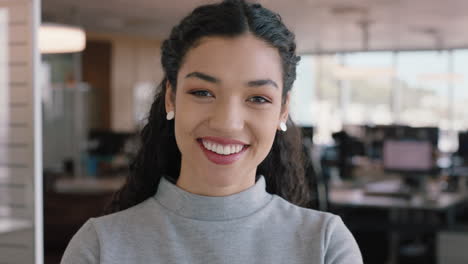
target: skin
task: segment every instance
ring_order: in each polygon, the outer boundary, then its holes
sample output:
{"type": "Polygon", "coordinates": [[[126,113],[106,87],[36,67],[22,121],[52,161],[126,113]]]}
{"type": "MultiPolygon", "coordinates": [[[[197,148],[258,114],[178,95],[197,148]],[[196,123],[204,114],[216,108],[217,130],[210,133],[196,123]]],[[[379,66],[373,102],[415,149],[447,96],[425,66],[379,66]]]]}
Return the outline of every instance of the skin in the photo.
{"type": "Polygon", "coordinates": [[[281,58],[277,50],[251,34],[249,33],[233,38],[217,37],[207,37],[200,40],[186,55],[177,77],[177,87],[176,92],[168,83],[165,100],[166,112],[175,111],[175,133],[177,145],[182,154],[181,169],[177,184],[180,188],[195,194],[207,196],[226,196],[241,192],[254,185],[257,167],[265,158],[271,149],[276,132],[281,122],[286,122],[288,116],[289,92],[286,98],[286,103],[282,105],[282,77],[281,58]],[[250,146],[238,161],[225,165],[216,164],[207,159],[196,139],[211,136],[240,140],[250,146]]]}

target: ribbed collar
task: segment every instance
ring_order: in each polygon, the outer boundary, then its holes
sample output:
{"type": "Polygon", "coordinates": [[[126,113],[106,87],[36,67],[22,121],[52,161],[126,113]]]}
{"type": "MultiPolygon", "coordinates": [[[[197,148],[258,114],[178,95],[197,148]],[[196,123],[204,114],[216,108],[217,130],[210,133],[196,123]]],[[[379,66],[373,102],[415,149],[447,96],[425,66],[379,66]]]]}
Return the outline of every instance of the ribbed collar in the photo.
{"type": "Polygon", "coordinates": [[[227,196],[219,197],[212,197],[193,194],[186,191],[180,188],[163,177],[162,177],[157,191],[154,197],[160,204],[169,210],[183,217],[200,220],[213,221],[221,221],[244,217],[249,215],[257,211],[266,205],[271,200],[272,195],[266,192],[266,185],[264,177],[260,176],[255,185],[239,193],[227,196]]]}

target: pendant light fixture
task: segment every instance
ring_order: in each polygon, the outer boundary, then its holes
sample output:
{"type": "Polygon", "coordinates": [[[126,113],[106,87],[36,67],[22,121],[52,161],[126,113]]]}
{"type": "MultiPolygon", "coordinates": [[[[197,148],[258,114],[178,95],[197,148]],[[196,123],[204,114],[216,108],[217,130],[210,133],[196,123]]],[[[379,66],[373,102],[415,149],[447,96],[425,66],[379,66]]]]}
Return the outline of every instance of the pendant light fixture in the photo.
{"type": "Polygon", "coordinates": [[[85,31],[81,28],[67,25],[51,23],[44,23],[40,26],[39,33],[39,49],[42,54],[68,53],[79,52],[83,51],[85,47],[86,39],[85,31]]]}

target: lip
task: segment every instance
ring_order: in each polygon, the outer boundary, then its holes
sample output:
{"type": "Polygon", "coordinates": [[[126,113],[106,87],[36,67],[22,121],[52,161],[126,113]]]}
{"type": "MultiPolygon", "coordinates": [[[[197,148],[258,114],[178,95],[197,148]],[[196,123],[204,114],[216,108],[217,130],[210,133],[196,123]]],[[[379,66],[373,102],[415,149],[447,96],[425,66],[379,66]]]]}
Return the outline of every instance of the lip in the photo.
{"type": "Polygon", "coordinates": [[[232,139],[226,138],[216,137],[208,136],[210,137],[205,137],[199,138],[202,140],[206,140],[211,141],[215,143],[223,145],[236,144],[244,145],[248,146],[248,144],[239,140],[232,139]]]}
{"type": "MultiPolygon", "coordinates": [[[[218,165],[228,165],[233,163],[239,160],[247,150],[249,146],[239,141],[235,140],[225,140],[222,142],[231,142],[225,144],[242,144],[243,148],[240,152],[228,155],[224,155],[218,154],[205,148],[202,142],[202,139],[197,140],[197,141],[200,147],[208,160],[218,165]]],[[[209,140],[206,136],[205,138],[203,138],[217,143],[222,144],[221,142],[210,139],[209,140]]]]}

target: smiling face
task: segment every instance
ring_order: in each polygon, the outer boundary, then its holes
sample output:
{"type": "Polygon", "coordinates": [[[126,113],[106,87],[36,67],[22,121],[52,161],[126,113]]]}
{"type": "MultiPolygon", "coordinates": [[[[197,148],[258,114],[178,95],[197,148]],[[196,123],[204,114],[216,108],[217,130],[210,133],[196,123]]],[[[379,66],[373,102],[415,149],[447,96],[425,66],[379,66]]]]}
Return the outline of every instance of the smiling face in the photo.
{"type": "Polygon", "coordinates": [[[176,92],[167,85],[166,102],[166,111],[175,111],[175,135],[177,144],[182,155],[181,170],[177,185],[186,190],[197,194],[213,196],[221,196],[237,193],[254,185],[257,166],[265,159],[271,148],[276,132],[281,121],[286,122],[288,103],[282,105],[282,93],[283,87],[282,78],[281,59],[278,51],[249,33],[235,38],[213,37],[202,38],[186,55],[177,76],[177,87],[176,92]]]}

